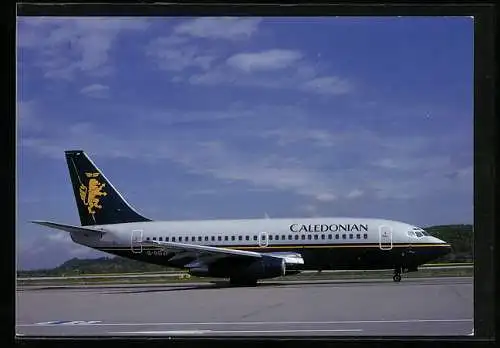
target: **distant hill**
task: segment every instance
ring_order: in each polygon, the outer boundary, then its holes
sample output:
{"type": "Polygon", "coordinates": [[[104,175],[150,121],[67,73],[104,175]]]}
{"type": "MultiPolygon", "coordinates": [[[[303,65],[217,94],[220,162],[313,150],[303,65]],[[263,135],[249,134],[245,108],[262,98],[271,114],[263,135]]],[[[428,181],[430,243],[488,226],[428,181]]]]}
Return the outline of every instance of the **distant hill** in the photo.
{"type": "Polygon", "coordinates": [[[472,261],[474,257],[474,241],[473,226],[469,224],[463,224],[461,225],[443,225],[424,228],[428,233],[449,243],[453,247],[453,252],[443,257],[440,261],[452,261],[456,262],[465,261],[472,261]]]}
{"type": "MultiPolygon", "coordinates": [[[[63,276],[90,274],[117,273],[148,272],[161,272],[173,270],[168,268],[128,259],[120,257],[104,257],[95,259],[82,259],[74,258],[65,262],[56,268],[50,269],[23,271],[18,271],[18,276],[63,276]]],[[[443,262],[467,262],[473,260],[473,230],[472,225],[443,225],[423,228],[432,235],[448,242],[452,245],[453,252],[436,261],[443,262]]]]}
{"type": "Polygon", "coordinates": [[[95,259],[82,259],[74,258],[67,261],[57,267],[52,269],[48,269],[24,271],[18,271],[18,276],[29,276],[33,277],[42,276],[68,276],[73,275],[96,274],[122,273],[145,272],[163,272],[173,269],[120,257],[102,257],[95,259]]]}

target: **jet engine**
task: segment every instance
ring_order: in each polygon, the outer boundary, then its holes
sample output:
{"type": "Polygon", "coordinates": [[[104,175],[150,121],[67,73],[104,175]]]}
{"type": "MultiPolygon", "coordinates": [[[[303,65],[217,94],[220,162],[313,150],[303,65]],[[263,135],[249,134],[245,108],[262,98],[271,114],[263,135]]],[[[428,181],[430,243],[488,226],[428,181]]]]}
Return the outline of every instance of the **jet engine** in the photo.
{"type": "Polygon", "coordinates": [[[232,277],[252,279],[261,279],[272,278],[286,275],[286,263],[284,258],[265,256],[263,257],[251,262],[238,263],[232,262],[231,264],[227,263],[213,265],[210,267],[194,267],[189,270],[189,273],[194,276],[207,277],[232,277]]]}
{"type": "Polygon", "coordinates": [[[272,278],[281,276],[285,276],[286,272],[286,264],[284,258],[270,257],[264,257],[251,263],[247,266],[245,266],[237,272],[238,276],[246,277],[256,279],[261,279],[272,278]]]}

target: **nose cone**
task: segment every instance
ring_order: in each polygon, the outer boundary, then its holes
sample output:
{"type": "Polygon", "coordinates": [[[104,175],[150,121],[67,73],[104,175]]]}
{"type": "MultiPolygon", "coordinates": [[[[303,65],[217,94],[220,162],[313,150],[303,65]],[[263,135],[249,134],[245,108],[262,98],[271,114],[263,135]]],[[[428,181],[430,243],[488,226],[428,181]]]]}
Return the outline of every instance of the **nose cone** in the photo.
{"type": "Polygon", "coordinates": [[[450,244],[444,241],[437,238],[433,237],[433,243],[439,246],[440,252],[440,256],[443,256],[449,254],[451,251],[452,253],[452,248],[450,244]]]}
{"type": "Polygon", "coordinates": [[[442,256],[443,254],[443,256],[448,254],[452,252],[452,247],[448,244],[447,244],[441,248],[443,248],[442,256]]]}

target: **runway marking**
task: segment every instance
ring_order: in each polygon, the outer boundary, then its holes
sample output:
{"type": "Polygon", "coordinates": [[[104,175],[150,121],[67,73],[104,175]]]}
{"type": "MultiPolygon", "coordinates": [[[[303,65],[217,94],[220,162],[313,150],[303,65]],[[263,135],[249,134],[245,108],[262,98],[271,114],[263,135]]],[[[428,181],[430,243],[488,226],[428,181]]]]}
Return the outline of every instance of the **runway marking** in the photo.
{"type": "Polygon", "coordinates": [[[41,322],[34,324],[37,325],[43,326],[54,325],[91,325],[96,324],[101,322],[102,321],[97,321],[93,320],[95,321],[57,321],[41,322]]]}
{"type": "Polygon", "coordinates": [[[110,334],[158,334],[171,335],[192,334],[201,334],[210,332],[212,330],[178,330],[176,331],[142,331],[122,332],[110,332],[110,334]]]}
{"type": "MultiPolygon", "coordinates": [[[[156,326],[176,326],[189,325],[193,326],[200,325],[279,325],[302,324],[348,324],[391,323],[408,323],[431,322],[473,322],[473,319],[409,319],[405,320],[370,320],[348,321],[292,321],[272,322],[268,321],[242,322],[185,322],[143,323],[104,323],[96,321],[79,322],[78,326],[156,326]]],[[[17,326],[23,327],[40,326],[52,326],[61,325],[61,322],[41,322],[43,323],[29,324],[18,324],[17,326]]]]}
{"type": "Polygon", "coordinates": [[[286,333],[309,332],[360,332],[364,330],[360,329],[313,329],[309,330],[305,329],[300,329],[296,330],[191,330],[169,331],[142,331],[120,332],[110,332],[110,334],[163,334],[167,335],[186,334],[218,334],[245,333],[243,334],[254,333],[258,334],[265,333],[286,333]]]}

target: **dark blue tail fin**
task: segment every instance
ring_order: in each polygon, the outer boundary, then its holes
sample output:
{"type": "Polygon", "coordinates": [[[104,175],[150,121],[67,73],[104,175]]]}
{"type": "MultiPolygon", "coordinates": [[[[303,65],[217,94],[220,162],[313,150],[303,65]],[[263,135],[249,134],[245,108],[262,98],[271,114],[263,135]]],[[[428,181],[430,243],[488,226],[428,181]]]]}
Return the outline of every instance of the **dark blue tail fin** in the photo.
{"type": "Polygon", "coordinates": [[[65,151],[66,159],[82,226],[108,224],[151,221],[137,213],[125,200],[89,158],[84,151],[79,150],[75,151],[65,151]]]}

